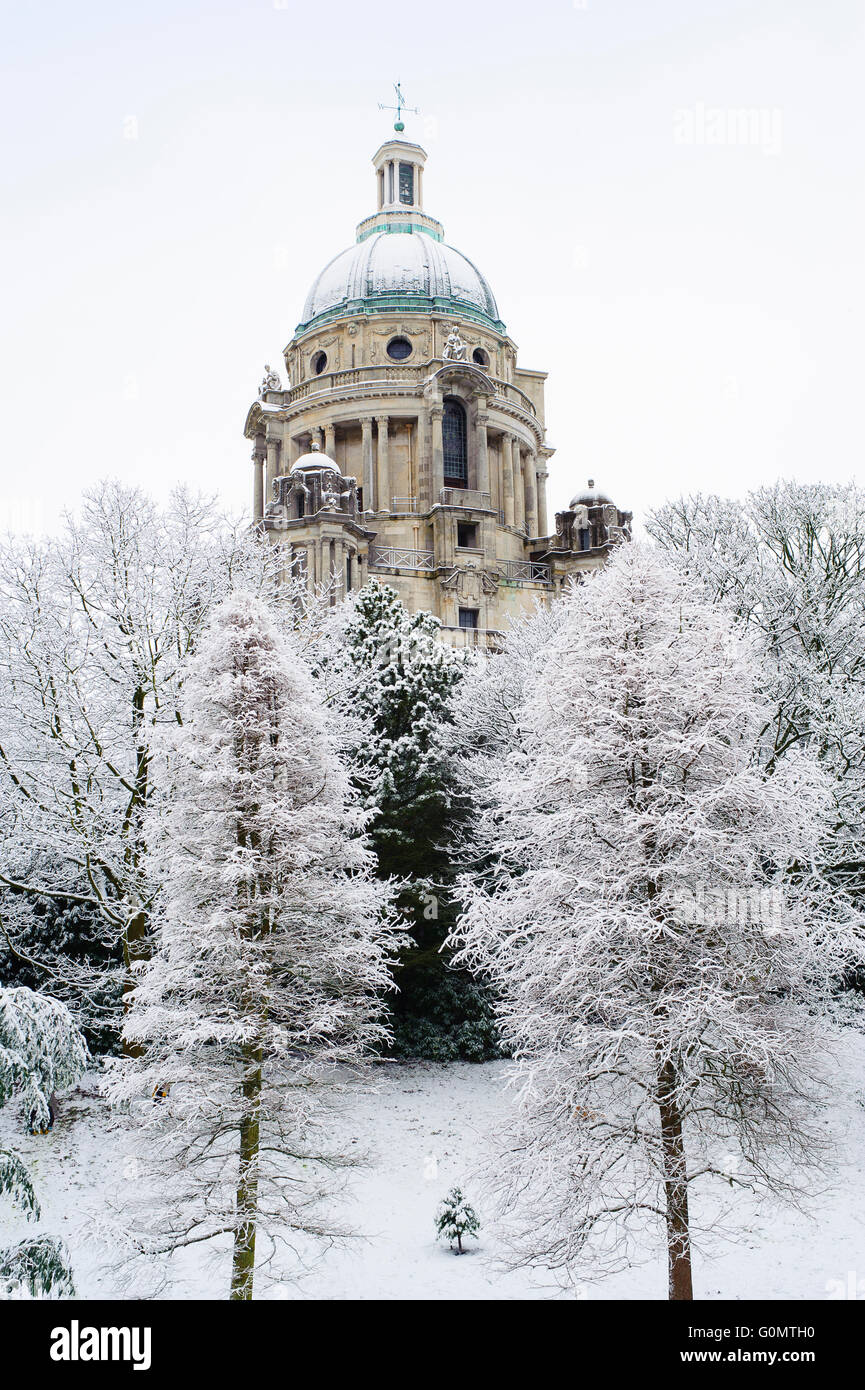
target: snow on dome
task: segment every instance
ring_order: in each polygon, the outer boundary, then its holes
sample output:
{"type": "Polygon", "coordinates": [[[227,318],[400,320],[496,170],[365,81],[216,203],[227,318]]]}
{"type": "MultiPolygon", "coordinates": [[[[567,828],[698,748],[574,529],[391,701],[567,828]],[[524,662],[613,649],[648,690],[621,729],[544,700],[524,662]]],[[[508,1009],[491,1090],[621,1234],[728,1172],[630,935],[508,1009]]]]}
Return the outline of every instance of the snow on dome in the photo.
{"type": "Polygon", "coordinates": [[[414,296],[431,302],[418,307],[432,307],[432,300],[443,299],[467,306],[491,320],[498,321],[498,307],[488,283],[474,264],[460,252],[417,229],[407,233],[383,231],[372,235],[336,256],[319,274],[308,295],[303,312],[303,326],[327,311],[352,301],[371,301],[374,308],[376,298],[414,296]]]}
{"type": "Polygon", "coordinates": [[[341,470],[336,462],[322,451],[319,445],[313,441],[309,452],[300,456],[289,469],[291,474],[309,469],[329,471],[341,476],[341,470]]]}
{"type": "Polygon", "coordinates": [[[604,493],[596,490],[594,479],[588,479],[588,489],[572,498],[569,506],[572,511],[578,506],[585,506],[590,507],[602,505],[612,505],[612,499],[604,493]]]}

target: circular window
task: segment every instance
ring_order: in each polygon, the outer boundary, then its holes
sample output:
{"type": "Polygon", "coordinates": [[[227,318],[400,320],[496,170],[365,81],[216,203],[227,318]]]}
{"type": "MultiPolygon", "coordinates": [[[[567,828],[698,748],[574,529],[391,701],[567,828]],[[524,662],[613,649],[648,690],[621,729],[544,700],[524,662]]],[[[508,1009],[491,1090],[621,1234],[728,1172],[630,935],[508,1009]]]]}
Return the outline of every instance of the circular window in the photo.
{"type": "Polygon", "coordinates": [[[387,346],[387,352],[390,357],[395,360],[405,360],[410,356],[413,350],[412,345],[408,339],[404,337],[396,337],[389,342],[387,346]]]}
{"type": "Polygon", "coordinates": [[[488,353],[483,349],[478,347],[474,349],[472,356],[474,363],[479,366],[485,368],[489,366],[490,359],[488,353]]]}
{"type": "Polygon", "coordinates": [[[314,354],[311,364],[314,374],[318,375],[325,371],[327,364],[327,355],[322,350],[314,354]]]}

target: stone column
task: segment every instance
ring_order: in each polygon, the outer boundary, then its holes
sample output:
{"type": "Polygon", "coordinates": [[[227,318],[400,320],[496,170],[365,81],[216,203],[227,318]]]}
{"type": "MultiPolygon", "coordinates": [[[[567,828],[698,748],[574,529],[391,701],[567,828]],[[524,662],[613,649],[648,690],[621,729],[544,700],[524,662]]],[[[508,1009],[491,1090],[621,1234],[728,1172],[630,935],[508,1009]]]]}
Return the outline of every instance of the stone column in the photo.
{"type": "Polygon", "coordinates": [[[440,501],[440,491],[444,485],[443,462],[443,406],[438,404],[431,407],[430,412],[432,435],[432,496],[431,501],[434,506],[440,501]]]}
{"type": "Polygon", "coordinates": [[[488,443],[487,430],[489,417],[485,412],[479,411],[476,418],[476,468],[477,490],[483,492],[490,492],[488,443]]]}
{"type": "Polygon", "coordinates": [[[538,536],[537,480],[536,476],[537,460],[533,452],[529,452],[525,459],[525,508],[526,526],[529,537],[538,536]]]}
{"type": "Polygon", "coordinates": [[[502,487],[502,474],[500,450],[497,446],[491,449],[488,432],[488,460],[492,456],[490,463],[489,477],[492,509],[497,513],[502,511],[501,491],[502,487]]]}
{"type": "Polygon", "coordinates": [[[431,504],[431,466],[430,462],[431,446],[431,431],[428,411],[424,409],[415,422],[416,453],[417,461],[417,485],[418,511],[423,512],[428,510],[431,504]]]}
{"type": "Polygon", "coordinates": [[[504,522],[505,526],[513,526],[515,518],[514,493],[513,442],[511,435],[502,435],[502,449],[503,501],[504,522]]]}
{"type": "Polygon", "coordinates": [[[264,511],[264,464],[266,455],[265,438],[263,434],[256,434],[252,458],[254,474],[253,494],[253,520],[255,524],[262,520],[264,511]]]}
{"type": "Polygon", "coordinates": [[[310,432],[312,442],[317,444],[321,450],[324,446],[323,431],[321,427],[313,427],[310,432]]]}
{"type": "Polygon", "coordinates": [[[525,527],[525,490],[523,468],[523,456],[521,442],[515,437],[512,442],[512,448],[514,479],[514,525],[521,530],[525,527]]]}
{"type": "Polygon", "coordinates": [[[388,456],[389,434],[389,417],[386,415],[376,416],[378,435],[377,480],[377,510],[386,512],[390,510],[391,504],[389,489],[389,461],[388,456]]]}
{"type": "Polygon", "coordinates": [[[364,511],[375,511],[376,501],[372,425],[372,417],[365,417],[361,419],[362,437],[362,456],[364,507],[364,511]]]}
{"type": "Polygon", "coordinates": [[[279,474],[280,439],[269,434],[266,439],[267,463],[267,494],[268,500],[273,500],[273,482],[279,474]]]}
{"type": "Polygon", "coordinates": [[[545,536],[549,534],[549,528],[547,510],[546,483],[549,473],[544,469],[539,469],[537,473],[538,536],[545,536]]]}
{"type": "Polygon", "coordinates": [[[335,430],[334,425],[330,424],[325,426],[324,435],[324,451],[330,457],[335,459],[335,430]]]}

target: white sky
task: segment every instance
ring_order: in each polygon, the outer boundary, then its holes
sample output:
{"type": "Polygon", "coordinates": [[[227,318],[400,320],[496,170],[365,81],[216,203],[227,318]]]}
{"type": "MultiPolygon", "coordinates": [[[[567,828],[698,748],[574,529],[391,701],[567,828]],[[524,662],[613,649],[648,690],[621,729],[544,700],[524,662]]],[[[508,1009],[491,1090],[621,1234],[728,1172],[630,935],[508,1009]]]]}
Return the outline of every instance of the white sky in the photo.
{"type": "Polygon", "coordinates": [[[356,0],[148,0],[147,4],[43,1],[6,8],[0,82],[3,157],[2,527],[48,529],[88,484],[115,475],[164,497],[181,478],[246,507],[252,472],[242,426],[266,361],[279,365],[317,270],[354,239],[354,224],[374,209],[373,154],[393,119],[377,110],[397,77],[422,116],[408,119],[407,134],[426,146],[425,206],[489,279],[524,366],[547,369],[552,502],[559,506],[589,475],[637,515],[662,498],[697,488],[733,494],[780,476],[843,481],[855,474],[862,448],[865,21],[861,0],[470,0],[386,4],[356,0]],[[753,138],[722,145],[705,143],[741,107],[763,113],[753,138]]]}

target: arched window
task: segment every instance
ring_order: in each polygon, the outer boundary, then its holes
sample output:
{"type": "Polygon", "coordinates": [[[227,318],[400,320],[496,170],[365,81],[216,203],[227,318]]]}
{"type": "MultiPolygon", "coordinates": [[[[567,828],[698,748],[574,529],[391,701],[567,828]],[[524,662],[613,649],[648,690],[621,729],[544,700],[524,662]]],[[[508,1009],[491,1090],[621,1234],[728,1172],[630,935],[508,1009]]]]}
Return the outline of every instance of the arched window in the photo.
{"type": "Polygon", "coordinates": [[[443,403],[443,415],[442,430],[443,436],[444,482],[446,486],[457,487],[467,487],[468,481],[467,450],[467,429],[465,409],[460,401],[452,397],[446,397],[443,403]]]}

